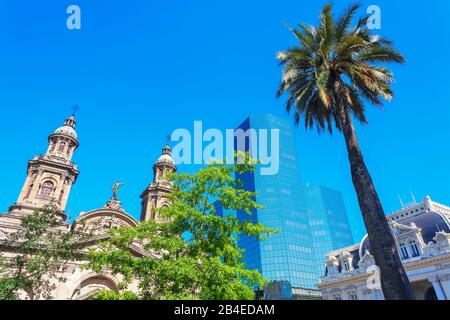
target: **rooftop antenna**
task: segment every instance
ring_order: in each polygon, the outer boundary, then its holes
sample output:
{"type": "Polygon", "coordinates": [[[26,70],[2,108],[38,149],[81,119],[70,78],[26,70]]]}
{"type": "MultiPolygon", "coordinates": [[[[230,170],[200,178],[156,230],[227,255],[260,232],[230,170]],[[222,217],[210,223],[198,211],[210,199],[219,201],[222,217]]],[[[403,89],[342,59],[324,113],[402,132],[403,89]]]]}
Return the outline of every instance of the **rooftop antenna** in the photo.
{"type": "Polygon", "coordinates": [[[417,204],[417,202],[413,192],[410,190],[410,191],[414,204],[417,204]]]}
{"type": "Polygon", "coordinates": [[[400,202],[402,208],[405,208],[404,204],[400,195],[398,193],[398,195],[400,202]]]}
{"type": "Polygon", "coordinates": [[[77,115],[75,114],[79,112],[79,106],[76,104],[72,106],[72,116],[73,116],[77,115]]]}

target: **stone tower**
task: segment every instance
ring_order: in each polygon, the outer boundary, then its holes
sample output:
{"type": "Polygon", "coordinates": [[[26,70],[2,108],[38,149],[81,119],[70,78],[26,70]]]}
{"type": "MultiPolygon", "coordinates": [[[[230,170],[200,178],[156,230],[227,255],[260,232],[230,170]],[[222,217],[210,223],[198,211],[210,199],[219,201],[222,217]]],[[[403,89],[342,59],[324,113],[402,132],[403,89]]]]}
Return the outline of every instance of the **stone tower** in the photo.
{"type": "Polygon", "coordinates": [[[66,119],[63,125],[55,130],[48,138],[48,147],[45,155],[36,156],[28,162],[27,176],[24,184],[16,203],[9,208],[9,212],[31,212],[53,201],[60,211],[64,211],[66,206],[70,191],[72,186],[75,182],[79,173],[76,166],[71,160],[74,152],[79,146],[77,135],[75,128],[76,122],[73,115],[66,119]]]}
{"type": "Polygon", "coordinates": [[[171,154],[171,147],[167,144],[163,149],[161,155],[153,166],[153,170],[154,176],[153,181],[140,196],[142,200],[141,205],[142,206],[141,213],[141,220],[159,220],[155,209],[160,208],[164,206],[169,205],[169,201],[168,197],[172,186],[171,182],[166,179],[165,174],[171,172],[171,173],[176,172],[176,166],[171,154]]]}

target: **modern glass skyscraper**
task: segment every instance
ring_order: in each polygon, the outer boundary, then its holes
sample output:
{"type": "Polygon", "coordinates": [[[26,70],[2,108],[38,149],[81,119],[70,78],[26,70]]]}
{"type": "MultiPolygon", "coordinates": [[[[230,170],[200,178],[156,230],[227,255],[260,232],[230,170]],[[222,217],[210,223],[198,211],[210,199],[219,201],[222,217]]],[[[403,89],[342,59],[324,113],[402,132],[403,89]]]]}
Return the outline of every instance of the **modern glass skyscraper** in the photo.
{"type": "Polygon", "coordinates": [[[352,233],[350,228],[343,198],[341,192],[322,186],[308,183],[305,187],[305,200],[308,214],[311,233],[311,238],[313,241],[313,249],[315,261],[316,280],[323,276],[325,268],[324,263],[325,253],[354,244],[352,233]]]}
{"type": "MultiPolygon", "coordinates": [[[[248,221],[259,222],[269,227],[275,228],[281,231],[266,240],[260,241],[253,237],[244,236],[238,239],[239,246],[245,250],[245,260],[247,268],[259,270],[263,276],[272,281],[289,281],[293,288],[315,289],[318,279],[315,270],[316,264],[308,214],[304,201],[293,133],[290,123],[270,114],[249,116],[236,130],[241,129],[245,132],[251,128],[257,130],[266,129],[270,135],[270,129],[279,129],[279,169],[276,175],[262,175],[260,168],[264,165],[257,165],[255,172],[236,176],[244,183],[243,188],[250,191],[256,192],[256,200],[258,204],[263,205],[263,209],[254,210],[250,216],[245,211],[238,211],[237,216],[240,221],[248,221]]],[[[238,143],[235,144],[235,151],[252,151],[252,137],[247,137],[245,141],[245,148],[241,150],[238,143]]],[[[257,145],[260,147],[260,140],[257,145]]]]}

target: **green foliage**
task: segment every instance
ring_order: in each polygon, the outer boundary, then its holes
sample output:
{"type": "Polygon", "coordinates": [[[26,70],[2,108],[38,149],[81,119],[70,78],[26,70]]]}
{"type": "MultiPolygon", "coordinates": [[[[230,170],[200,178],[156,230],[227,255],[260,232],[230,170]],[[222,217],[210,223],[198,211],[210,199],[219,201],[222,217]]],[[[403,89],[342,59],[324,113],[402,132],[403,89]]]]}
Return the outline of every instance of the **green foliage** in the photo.
{"type": "Polygon", "coordinates": [[[57,271],[70,260],[75,260],[77,256],[77,244],[80,240],[79,236],[69,232],[68,226],[55,206],[50,204],[22,218],[21,228],[17,232],[11,233],[0,244],[1,246],[14,254],[0,259],[0,299],[9,300],[18,299],[20,293],[26,294],[28,299],[51,299],[51,292],[55,287],[53,280],[66,281],[57,271]]]}
{"type": "MultiPolygon", "coordinates": [[[[16,279],[10,278],[0,278],[0,300],[16,300],[17,296],[15,292],[15,288],[16,289],[18,285],[16,279]]],[[[0,260],[0,270],[2,270],[0,275],[4,273],[5,262],[0,260]]]]}
{"type": "Polygon", "coordinates": [[[278,96],[288,93],[286,109],[294,114],[294,119],[297,125],[303,116],[305,127],[310,128],[314,126],[320,131],[326,128],[331,134],[333,123],[338,130],[342,130],[343,113],[352,115],[363,124],[368,123],[365,115],[364,100],[381,107],[383,99],[390,101],[393,97],[391,86],[393,79],[392,71],[378,64],[393,62],[402,63],[406,60],[394,47],[392,42],[374,34],[367,27],[368,17],[360,18],[356,24],[352,25],[356,12],[360,8],[359,4],[351,5],[340,18],[334,19],[332,12],[332,4],[327,4],[321,12],[319,25],[315,27],[302,24],[297,29],[290,28],[300,44],[278,54],[280,65],[284,66],[283,78],[278,92],[278,96]]]}
{"type": "Polygon", "coordinates": [[[96,293],[96,294],[92,296],[89,300],[138,300],[138,296],[134,293],[130,291],[124,291],[121,293],[117,293],[111,290],[101,290],[96,293]]]}
{"type": "MultiPolygon", "coordinates": [[[[251,210],[259,207],[254,200],[254,193],[243,190],[234,178],[235,174],[249,171],[254,169],[253,165],[246,164],[231,166],[215,163],[193,174],[182,173],[169,176],[173,183],[170,206],[158,210],[158,216],[164,222],[146,221],[133,228],[112,229],[110,239],[100,244],[100,248],[89,252],[90,266],[97,272],[107,269],[124,277],[123,289],[133,279],[138,282],[140,299],[255,299],[254,288],[265,286],[265,280],[256,270],[246,270],[242,258],[242,250],[236,245],[236,239],[243,234],[263,239],[275,231],[262,225],[249,222],[240,222],[232,215],[221,217],[216,215],[214,203],[218,199],[225,209],[241,209],[251,214],[251,210]],[[148,254],[136,256],[130,248],[134,245],[143,248],[148,254]]],[[[95,298],[110,298],[108,294],[102,293],[95,298]]]]}

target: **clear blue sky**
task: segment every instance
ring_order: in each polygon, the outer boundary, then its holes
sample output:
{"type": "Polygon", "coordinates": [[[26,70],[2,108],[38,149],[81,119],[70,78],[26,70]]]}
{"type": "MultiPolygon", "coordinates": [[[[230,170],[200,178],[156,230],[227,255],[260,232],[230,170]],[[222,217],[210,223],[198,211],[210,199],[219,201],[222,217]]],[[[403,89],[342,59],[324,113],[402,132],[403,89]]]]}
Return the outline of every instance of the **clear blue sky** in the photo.
{"type": "MultiPolygon", "coordinates": [[[[286,0],[269,1],[143,0],[114,1],[98,0],[44,1],[0,0],[0,151],[0,212],[6,212],[9,205],[15,202],[25,178],[27,160],[45,151],[48,136],[63,120],[75,103],[80,105],[77,129],[81,145],[74,158],[81,172],[67,205],[71,215],[100,207],[107,201],[113,180],[126,182],[120,195],[127,211],[137,217],[140,209],[139,195],[152,179],[152,164],[159,154],[166,135],[176,128],[191,128],[194,120],[203,120],[205,127],[233,128],[251,113],[270,112],[284,117],[283,102],[274,98],[281,72],[275,59],[275,53],[293,44],[295,40],[285,26],[301,22],[316,23],[319,11],[326,1],[286,0]],[[66,7],[71,4],[80,5],[82,12],[82,31],[66,30],[66,7]]],[[[437,201],[450,205],[449,133],[450,87],[448,58],[450,26],[447,18],[450,6],[448,1],[380,1],[362,1],[364,7],[377,3],[382,9],[382,34],[392,39],[407,58],[408,64],[394,67],[397,82],[394,87],[397,96],[383,111],[369,107],[369,127],[357,128],[364,155],[387,213],[399,208],[398,193],[407,201],[411,189],[419,200],[428,194],[437,201]]],[[[365,234],[351,180],[343,138],[337,134],[332,137],[299,127],[296,134],[303,178],[343,191],[356,242],[365,234]]],[[[351,1],[335,1],[339,11],[351,1]]]]}

